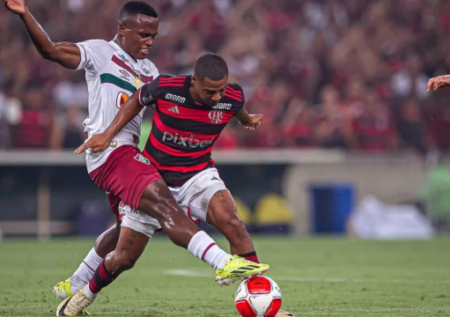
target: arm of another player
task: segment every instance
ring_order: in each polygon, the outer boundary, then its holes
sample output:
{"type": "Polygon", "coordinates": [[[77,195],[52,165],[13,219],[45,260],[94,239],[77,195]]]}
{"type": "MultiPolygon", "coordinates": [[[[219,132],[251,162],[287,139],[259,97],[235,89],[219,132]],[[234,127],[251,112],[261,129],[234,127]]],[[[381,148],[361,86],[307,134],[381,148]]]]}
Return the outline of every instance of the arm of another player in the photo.
{"type": "Polygon", "coordinates": [[[156,98],[152,98],[157,94],[155,94],[158,84],[158,80],[156,80],[151,83],[144,85],[141,89],[132,95],[125,103],[119,111],[111,124],[103,133],[95,135],[90,138],[74,152],[76,154],[80,154],[91,148],[94,153],[102,151],[107,148],[114,137],[120,131],[139,114],[144,106],[152,106],[155,102],[156,98]]]}
{"type": "Polygon", "coordinates": [[[56,62],[69,69],[77,69],[81,61],[81,53],[77,45],[70,43],[54,43],[39,24],[34,18],[25,5],[24,0],[4,0],[6,8],[20,17],[25,26],[28,33],[40,55],[45,59],[56,62]]]}
{"type": "Polygon", "coordinates": [[[450,75],[443,75],[445,76],[440,76],[429,79],[427,87],[427,92],[429,92],[431,90],[435,91],[450,86],[450,75]]]}
{"type": "Polygon", "coordinates": [[[247,108],[243,107],[236,116],[236,117],[241,125],[246,129],[252,130],[256,130],[261,124],[262,123],[263,115],[261,114],[249,114],[246,109],[247,108]]]}

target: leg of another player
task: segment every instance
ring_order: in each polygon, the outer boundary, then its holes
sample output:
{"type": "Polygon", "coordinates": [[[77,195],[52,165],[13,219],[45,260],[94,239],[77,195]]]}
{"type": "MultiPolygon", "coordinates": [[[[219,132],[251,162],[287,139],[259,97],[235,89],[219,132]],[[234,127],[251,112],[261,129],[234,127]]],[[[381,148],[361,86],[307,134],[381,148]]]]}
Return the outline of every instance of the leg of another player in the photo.
{"type": "MultiPolygon", "coordinates": [[[[119,207],[121,199],[111,194],[108,194],[108,199],[110,207],[112,212],[115,217],[115,226],[114,226],[106,231],[101,235],[97,239],[95,243],[94,249],[99,257],[99,258],[103,259],[111,252],[115,250],[120,234],[121,225],[119,207]]],[[[97,266],[92,269],[96,270],[97,266]]]]}
{"type": "MultiPolygon", "coordinates": [[[[73,286],[76,286],[73,284],[80,284],[83,286],[87,284],[93,275],[95,271],[103,259],[110,253],[114,250],[118,242],[119,237],[120,233],[120,224],[117,219],[116,224],[101,234],[97,239],[94,246],[82,262],[77,270],[69,280],[71,281],[73,286]]],[[[82,287],[77,287],[79,288],[71,291],[74,292],[82,287]]]]}
{"type": "Polygon", "coordinates": [[[97,239],[94,246],[82,261],[77,269],[69,279],[60,282],[53,287],[53,294],[62,300],[70,296],[89,283],[95,271],[106,256],[106,255],[115,250],[120,234],[120,223],[118,215],[115,214],[116,224],[101,234],[97,239]]]}
{"type": "Polygon", "coordinates": [[[237,254],[253,262],[259,262],[250,236],[237,211],[233,198],[228,190],[219,190],[214,194],[209,203],[206,217],[206,221],[217,229],[226,237],[230,244],[231,254],[237,254]]]}
{"type": "Polygon", "coordinates": [[[85,292],[91,300],[95,299],[97,293],[103,288],[107,286],[122,273],[133,268],[135,264],[142,254],[149,240],[149,237],[132,229],[127,227],[123,227],[120,233],[120,237],[115,250],[107,255],[104,260],[99,266],[95,272],[88,285],[85,286],[85,292]]]}
{"type": "Polygon", "coordinates": [[[57,316],[76,316],[84,309],[91,305],[101,290],[110,284],[122,273],[127,270],[131,269],[142,254],[149,240],[149,237],[128,227],[123,227],[121,230],[119,240],[114,251],[108,254],[104,260],[100,264],[88,284],[74,295],[62,301],[58,307],[56,312],[57,316]]]}
{"type": "Polygon", "coordinates": [[[101,234],[97,239],[95,243],[94,248],[98,256],[103,259],[104,258],[115,249],[119,239],[121,229],[119,220],[117,220],[116,224],[101,234]]]}

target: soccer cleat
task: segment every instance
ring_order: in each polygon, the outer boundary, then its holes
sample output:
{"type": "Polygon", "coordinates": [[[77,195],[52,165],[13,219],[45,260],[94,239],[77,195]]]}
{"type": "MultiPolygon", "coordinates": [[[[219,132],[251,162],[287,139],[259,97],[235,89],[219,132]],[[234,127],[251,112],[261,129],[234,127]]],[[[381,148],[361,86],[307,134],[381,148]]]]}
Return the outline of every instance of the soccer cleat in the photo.
{"type": "Polygon", "coordinates": [[[53,292],[56,297],[62,300],[63,300],[69,297],[73,294],[72,289],[71,291],[72,284],[69,280],[65,280],[58,283],[58,284],[53,287],[53,292]]]}
{"type": "Polygon", "coordinates": [[[89,299],[84,290],[84,287],[71,296],[63,300],[59,305],[56,311],[56,316],[71,316],[86,315],[83,311],[85,308],[92,304],[93,301],[89,299]]]}
{"type": "Polygon", "coordinates": [[[266,264],[249,261],[244,258],[235,255],[227,260],[227,264],[221,269],[216,271],[216,279],[217,283],[221,286],[226,285],[233,283],[238,280],[242,280],[246,278],[249,278],[263,274],[271,267],[266,264]]]}
{"type": "Polygon", "coordinates": [[[277,314],[276,313],[276,317],[296,317],[293,314],[282,310],[279,310],[277,314]]]}
{"type": "MultiPolygon", "coordinates": [[[[69,280],[65,280],[58,283],[58,284],[53,287],[53,292],[55,296],[61,300],[63,300],[69,297],[73,294],[72,289],[72,284],[69,280]]],[[[90,316],[90,313],[86,311],[82,311],[79,315],[86,316],[90,316]]],[[[76,292],[77,291],[79,290],[75,288],[76,292]]]]}

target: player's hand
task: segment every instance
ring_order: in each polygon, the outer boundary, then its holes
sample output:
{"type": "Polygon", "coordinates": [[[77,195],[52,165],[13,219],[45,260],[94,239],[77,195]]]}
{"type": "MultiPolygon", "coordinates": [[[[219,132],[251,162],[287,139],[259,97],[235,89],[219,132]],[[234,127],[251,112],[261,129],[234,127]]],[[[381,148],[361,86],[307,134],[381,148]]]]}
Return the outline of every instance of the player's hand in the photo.
{"type": "Polygon", "coordinates": [[[102,133],[103,134],[94,135],[77,149],[76,149],[74,153],[76,154],[80,154],[87,150],[87,149],[91,149],[92,152],[95,153],[103,151],[109,147],[111,141],[110,139],[106,134],[102,133]]]}
{"type": "Polygon", "coordinates": [[[246,129],[254,131],[255,130],[260,126],[262,122],[263,116],[262,114],[249,114],[250,118],[250,120],[249,121],[245,123],[241,123],[242,126],[246,129]]]}
{"type": "Polygon", "coordinates": [[[7,9],[14,13],[18,15],[21,15],[25,14],[26,10],[26,8],[24,0],[4,0],[5,5],[7,9]]]}
{"type": "Polygon", "coordinates": [[[427,92],[429,92],[431,90],[435,91],[450,86],[450,75],[446,75],[444,76],[440,76],[429,79],[427,87],[427,92]]]}

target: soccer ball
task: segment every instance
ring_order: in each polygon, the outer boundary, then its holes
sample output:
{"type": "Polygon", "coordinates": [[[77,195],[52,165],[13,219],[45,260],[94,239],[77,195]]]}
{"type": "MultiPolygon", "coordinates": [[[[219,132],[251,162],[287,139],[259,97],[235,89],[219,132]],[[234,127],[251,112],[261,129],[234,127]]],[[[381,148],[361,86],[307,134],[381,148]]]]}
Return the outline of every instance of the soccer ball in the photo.
{"type": "Polygon", "coordinates": [[[282,299],[281,291],[278,285],[271,279],[267,277],[260,276],[244,280],[239,286],[235,295],[235,301],[236,307],[241,316],[246,317],[275,317],[281,307],[282,299]]]}

